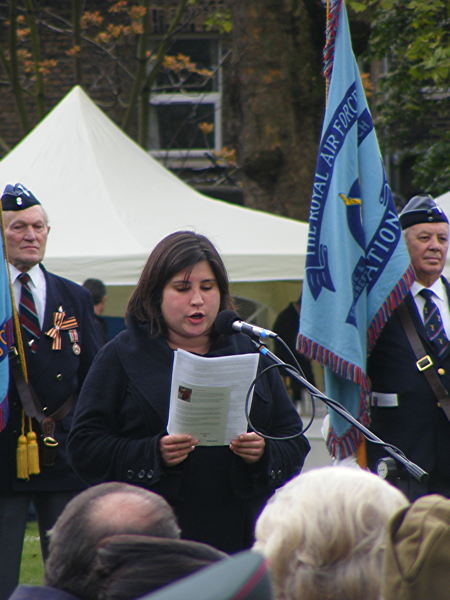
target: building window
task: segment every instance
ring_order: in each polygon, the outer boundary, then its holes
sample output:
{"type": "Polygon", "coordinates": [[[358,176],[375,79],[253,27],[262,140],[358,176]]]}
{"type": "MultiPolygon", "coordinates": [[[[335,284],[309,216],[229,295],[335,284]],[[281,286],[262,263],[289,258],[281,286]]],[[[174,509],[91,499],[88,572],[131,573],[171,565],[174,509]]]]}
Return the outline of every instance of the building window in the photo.
{"type": "Polygon", "coordinates": [[[171,158],[202,157],[209,151],[218,151],[222,148],[221,97],[222,86],[220,67],[221,45],[219,40],[210,38],[198,39],[178,39],[170,48],[166,65],[160,73],[150,99],[151,106],[149,140],[149,149],[154,156],[171,158]]]}

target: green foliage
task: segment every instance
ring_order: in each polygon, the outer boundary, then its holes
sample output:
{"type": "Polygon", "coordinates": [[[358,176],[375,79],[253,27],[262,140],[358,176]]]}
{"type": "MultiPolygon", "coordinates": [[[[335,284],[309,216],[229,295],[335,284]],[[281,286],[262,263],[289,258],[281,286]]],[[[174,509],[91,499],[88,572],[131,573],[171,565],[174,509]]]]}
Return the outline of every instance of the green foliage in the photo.
{"type": "Polygon", "coordinates": [[[450,52],[448,22],[449,17],[447,0],[411,0],[407,2],[396,2],[389,11],[385,9],[383,0],[381,0],[374,24],[374,34],[371,42],[376,53],[391,54],[395,60],[397,68],[401,68],[414,80],[420,82],[432,82],[437,86],[447,84],[450,71],[450,52]],[[389,39],[383,29],[384,25],[394,25],[397,23],[405,28],[396,31],[398,36],[389,39]]]}
{"type": "Polygon", "coordinates": [[[151,88],[160,70],[164,58],[176,33],[194,19],[199,11],[198,0],[175,0],[168,11],[161,0],[155,7],[151,0],[109,0],[94,10],[87,10],[88,3],[72,0],[71,18],[67,18],[67,3],[53,3],[50,8],[35,0],[27,0],[21,3],[15,0],[0,4],[0,78],[5,88],[13,94],[23,134],[27,133],[45,114],[48,102],[47,89],[52,84],[46,80],[59,68],[63,69],[67,64],[68,56],[72,59],[73,75],[64,73],[64,79],[74,84],[89,86],[92,82],[90,61],[95,62],[100,74],[94,78],[93,86],[104,79],[110,83],[112,98],[119,99],[118,103],[123,109],[120,116],[122,128],[127,131],[133,119],[137,122],[137,141],[145,146],[149,129],[151,88]],[[163,14],[167,21],[163,36],[155,42],[151,37],[152,10],[167,11],[163,14]],[[49,55],[45,42],[50,31],[60,42],[60,54],[49,55]]]}
{"type": "Polygon", "coordinates": [[[232,17],[230,9],[224,8],[222,9],[218,9],[211,15],[205,20],[205,29],[209,31],[217,31],[223,34],[227,34],[231,33],[232,29],[232,17]]]}
{"type": "Polygon", "coordinates": [[[351,4],[353,11],[357,13],[362,12],[367,8],[365,4],[361,2],[353,1],[351,4]]]}
{"type": "Polygon", "coordinates": [[[348,0],[349,8],[359,13],[364,7],[370,10],[371,33],[369,43],[369,58],[379,60],[383,66],[376,97],[375,112],[377,126],[381,129],[384,148],[397,156],[414,157],[412,184],[419,190],[424,189],[437,195],[450,189],[450,176],[448,162],[450,154],[450,142],[448,131],[450,124],[450,97],[448,83],[450,79],[450,20],[448,0],[348,0]]]}
{"type": "Polygon", "coordinates": [[[450,179],[450,163],[449,159],[450,153],[450,134],[446,138],[433,144],[429,147],[424,147],[420,153],[420,157],[416,160],[415,175],[414,180],[419,189],[425,190],[433,195],[437,195],[448,190],[450,179]]]}

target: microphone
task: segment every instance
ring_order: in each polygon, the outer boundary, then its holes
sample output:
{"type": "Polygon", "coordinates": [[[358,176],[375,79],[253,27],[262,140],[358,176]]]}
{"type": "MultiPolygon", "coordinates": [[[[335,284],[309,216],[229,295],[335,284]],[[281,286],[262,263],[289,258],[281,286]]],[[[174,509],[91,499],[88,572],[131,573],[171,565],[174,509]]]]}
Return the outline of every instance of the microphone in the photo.
{"type": "Polygon", "coordinates": [[[235,312],[230,310],[225,310],[218,313],[214,326],[217,333],[222,334],[229,334],[239,332],[241,332],[254,338],[278,338],[277,334],[271,331],[241,320],[235,312]]]}

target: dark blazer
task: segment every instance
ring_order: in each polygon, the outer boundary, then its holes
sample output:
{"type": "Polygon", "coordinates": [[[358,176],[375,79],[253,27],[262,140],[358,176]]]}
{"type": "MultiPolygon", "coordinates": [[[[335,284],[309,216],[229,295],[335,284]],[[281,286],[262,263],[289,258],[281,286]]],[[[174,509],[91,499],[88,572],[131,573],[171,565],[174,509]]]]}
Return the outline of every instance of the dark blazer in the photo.
{"type": "MultiPolygon", "coordinates": [[[[101,349],[94,362],[81,392],[68,442],[70,457],[77,472],[90,483],[119,480],[145,487],[163,495],[174,507],[185,538],[208,543],[230,553],[251,545],[254,520],[259,509],[276,488],[300,471],[309,448],[308,442],[303,436],[281,441],[268,440],[263,459],[254,465],[248,465],[225,446],[213,447],[198,447],[179,466],[168,468],[163,465],[159,450],[159,440],[166,432],[174,352],[163,338],[151,339],[144,326],[131,322],[127,330],[119,334],[101,349]]],[[[250,416],[256,429],[273,436],[287,436],[301,431],[301,421],[276,371],[272,369],[257,382],[250,416]]],[[[208,356],[222,356],[256,351],[247,336],[237,334],[223,337],[215,342],[208,356]]],[[[261,357],[261,368],[268,365],[268,359],[261,357]]]]}
{"type": "MultiPolygon", "coordinates": [[[[438,407],[436,398],[423,373],[419,372],[416,366],[416,358],[407,338],[397,312],[394,312],[382,332],[368,361],[368,371],[373,391],[398,394],[398,407],[371,407],[371,429],[382,439],[399,447],[408,458],[429,472],[431,476],[447,483],[450,492],[450,423],[442,409],[438,407]]],[[[426,349],[440,373],[441,380],[445,387],[450,391],[450,349],[442,357],[438,358],[432,346],[427,339],[424,326],[416,307],[413,297],[410,293],[404,301],[412,317],[419,335],[426,349]]],[[[387,455],[371,444],[368,444],[368,453],[371,466],[373,469],[378,458],[387,455]]],[[[443,279],[450,304],[450,287],[447,281],[443,279]]]]}
{"type": "Polygon", "coordinates": [[[78,598],[63,590],[47,586],[23,585],[18,585],[8,600],[78,600],[78,598]]]}
{"type": "MultiPolygon", "coordinates": [[[[37,344],[36,353],[31,353],[28,346],[24,344],[30,382],[42,406],[50,414],[54,412],[72,395],[77,396],[95,354],[99,346],[95,331],[92,302],[89,292],[73,282],[48,272],[41,266],[46,278],[46,304],[42,334],[37,344]],[[44,334],[53,326],[53,314],[61,306],[67,318],[74,316],[77,320],[78,349],[71,340],[68,331],[61,331],[61,350],[52,350],[52,339],[44,334]]],[[[59,443],[56,464],[52,467],[45,467],[39,475],[32,475],[28,481],[16,479],[15,459],[17,442],[21,423],[21,407],[13,379],[10,375],[9,401],[10,407],[10,417],[6,429],[0,433],[0,491],[27,490],[64,491],[81,489],[85,486],[67,464],[65,442],[69,428],[73,411],[56,424],[56,437],[59,443]]],[[[39,426],[34,422],[34,430],[39,433],[39,426]]]]}

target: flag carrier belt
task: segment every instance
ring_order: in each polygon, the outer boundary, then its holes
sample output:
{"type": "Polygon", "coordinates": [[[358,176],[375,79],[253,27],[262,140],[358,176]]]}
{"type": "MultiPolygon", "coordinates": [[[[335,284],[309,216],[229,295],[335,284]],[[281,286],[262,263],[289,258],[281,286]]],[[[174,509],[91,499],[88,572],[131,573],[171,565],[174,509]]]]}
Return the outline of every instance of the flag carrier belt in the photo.
{"type": "Polygon", "coordinates": [[[13,359],[11,362],[13,366],[12,371],[15,384],[22,407],[27,416],[36,419],[41,429],[42,454],[41,459],[42,466],[51,466],[55,463],[57,448],[59,444],[55,436],[56,421],[62,420],[68,414],[75,404],[75,398],[72,394],[57,410],[50,414],[46,414],[45,409],[42,408],[35,392],[30,383],[25,380],[21,367],[17,350],[13,345],[10,349],[10,354],[13,359]]]}
{"type": "Polygon", "coordinates": [[[434,365],[432,358],[428,355],[418,334],[411,316],[405,304],[403,302],[397,309],[406,335],[417,359],[416,364],[419,371],[423,373],[438,401],[437,404],[444,412],[450,422],[450,397],[447,390],[442,383],[434,365]]]}

